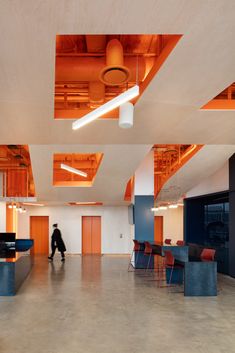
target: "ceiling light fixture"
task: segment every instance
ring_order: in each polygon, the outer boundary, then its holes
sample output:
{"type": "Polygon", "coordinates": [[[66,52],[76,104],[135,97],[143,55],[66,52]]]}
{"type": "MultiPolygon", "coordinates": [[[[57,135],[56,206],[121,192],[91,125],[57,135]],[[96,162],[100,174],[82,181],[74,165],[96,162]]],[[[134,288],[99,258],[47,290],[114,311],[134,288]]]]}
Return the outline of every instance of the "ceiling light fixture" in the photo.
{"type": "Polygon", "coordinates": [[[76,202],[76,205],[86,205],[95,204],[98,202],[76,202]]]}
{"type": "Polygon", "coordinates": [[[159,210],[167,210],[167,206],[162,206],[164,205],[160,206],[159,205],[159,210]]]}
{"type": "Polygon", "coordinates": [[[170,209],[174,209],[178,208],[178,204],[170,204],[169,207],[170,209]]]}
{"type": "Polygon", "coordinates": [[[130,102],[125,102],[127,103],[122,104],[119,109],[119,127],[125,129],[133,127],[134,106],[131,102],[130,102]]]}
{"type": "Polygon", "coordinates": [[[159,211],[159,207],[154,207],[150,209],[152,210],[150,211],[154,212],[159,211]]]}
{"type": "Polygon", "coordinates": [[[80,128],[99,118],[101,116],[111,111],[134,98],[138,96],[139,94],[139,87],[140,86],[136,85],[122,93],[116,97],[107,102],[96,109],[92,111],[83,117],[73,122],[72,126],[73,130],[79,129],[80,128]]]}
{"type": "Polygon", "coordinates": [[[86,173],[82,171],[69,166],[64,164],[61,164],[61,168],[72,173],[85,177],[89,176],[86,174],[88,173],[86,173]]]}
{"type": "Polygon", "coordinates": [[[35,203],[23,203],[23,205],[28,206],[36,206],[43,207],[44,205],[45,204],[35,203]]]}

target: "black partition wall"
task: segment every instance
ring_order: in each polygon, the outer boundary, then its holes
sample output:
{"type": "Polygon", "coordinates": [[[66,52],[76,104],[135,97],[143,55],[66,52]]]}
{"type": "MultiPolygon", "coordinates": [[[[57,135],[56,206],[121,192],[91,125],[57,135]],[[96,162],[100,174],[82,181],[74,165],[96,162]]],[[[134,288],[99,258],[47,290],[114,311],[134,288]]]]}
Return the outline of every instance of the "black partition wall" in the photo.
{"type": "Polygon", "coordinates": [[[229,198],[229,194],[228,190],[223,192],[195,197],[185,199],[184,226],[184,236],[185,240],[190,246],[191,251],[193,251],[192,255],[198,256],[204,247],[212,248],[216,250],[216,259],[218,263],[218,271],[222,273],[229,274],[229,198]]]}

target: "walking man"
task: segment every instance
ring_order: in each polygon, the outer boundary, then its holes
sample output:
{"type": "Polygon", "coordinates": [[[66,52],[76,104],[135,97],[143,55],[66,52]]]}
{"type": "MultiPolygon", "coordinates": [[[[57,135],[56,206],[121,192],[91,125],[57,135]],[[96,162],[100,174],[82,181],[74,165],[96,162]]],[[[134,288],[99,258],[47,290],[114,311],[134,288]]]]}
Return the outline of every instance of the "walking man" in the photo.
{"type": "Polygon", "coordinates": [[[53,232],[51,239],[51,251],[52,249],[51,255],[47,258],[52,261],[57,247],[58,250],[61,254],[61,261],[65,261],[65,256],[64,252],[66,251],[66,248],[63,240],[61,235],[61,231],[58,228],[58,224],[53,224],[54,231],[53,232]]]}

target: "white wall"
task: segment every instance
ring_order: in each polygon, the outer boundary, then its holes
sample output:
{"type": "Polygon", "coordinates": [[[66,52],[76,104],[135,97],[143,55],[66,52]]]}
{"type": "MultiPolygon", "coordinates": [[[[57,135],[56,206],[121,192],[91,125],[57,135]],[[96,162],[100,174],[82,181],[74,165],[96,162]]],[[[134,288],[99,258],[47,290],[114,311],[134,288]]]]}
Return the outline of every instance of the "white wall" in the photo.
{"type": "Polygon", "coordinates": [[[183,207],[179,207],[176,209],[169,209],[155,212],[155,216],[163,216],[163,237],[164,239],[168,238],[172,239],[173,244],[174,243],[178,240],[183,240],[183,207]]]}
{"type": "Polygon", "coordinates": [[[191,197],[209,194],[227,190],[229,189],[229,165],[228,160],[222,167],[209,177],[205,179],[199,184],[189,191],[187,192],[186,197],[191,197]]]}
{"type": "Polygon", "coordinates": [[[4,202],[0,202],[0,232],[6,232],[6,203],[4,202]]]}
{"type": "Polygon", "coordinates": [[[154,153],[152,149],[145,158],[137,169],[135,173],[135,179],[134,194],[137,195],[153,195],[154,193],[154,153]]]}
{"type": "Polygon", "coordinates": [[[52,232],[52,226],[54,223],[58,223],[60,229],[67,248],[67,253],[81,253],[81,238],[82,216],[101,216],[102,218],[101,222],[102,232],[102,254],[125,254],[131,252],[132,246],[131,227],[128,222],[128,210],[126,206],[114,207],[79,207],[73,206],[51,207],[27,207],[27,212],[24,214],[19,214],[18,225],[18,238],[28,238],[30,233],[29,226],[30,223],[29,216],[49,216],[50,237],[52,232]]]}

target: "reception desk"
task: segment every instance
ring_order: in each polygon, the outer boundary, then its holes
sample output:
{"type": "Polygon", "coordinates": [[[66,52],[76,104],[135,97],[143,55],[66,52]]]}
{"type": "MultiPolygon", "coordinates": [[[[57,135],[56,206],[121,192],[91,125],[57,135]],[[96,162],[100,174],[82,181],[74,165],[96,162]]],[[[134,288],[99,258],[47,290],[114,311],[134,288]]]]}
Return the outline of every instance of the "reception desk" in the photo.
{"type": "Polygon", "coordinates": [[[30,253],[30,249],[31,249],[33,245],[33,240],[23,239],[19,241],[20,245],[18,249],[16,244],[16,250],[11,250],[9,256],[3,257],[0,258],[0,296],[11,296],[15,295],[17,291],[24,281],[28,275],[32,267],[33,263],[33,257],[30,253]]]}

